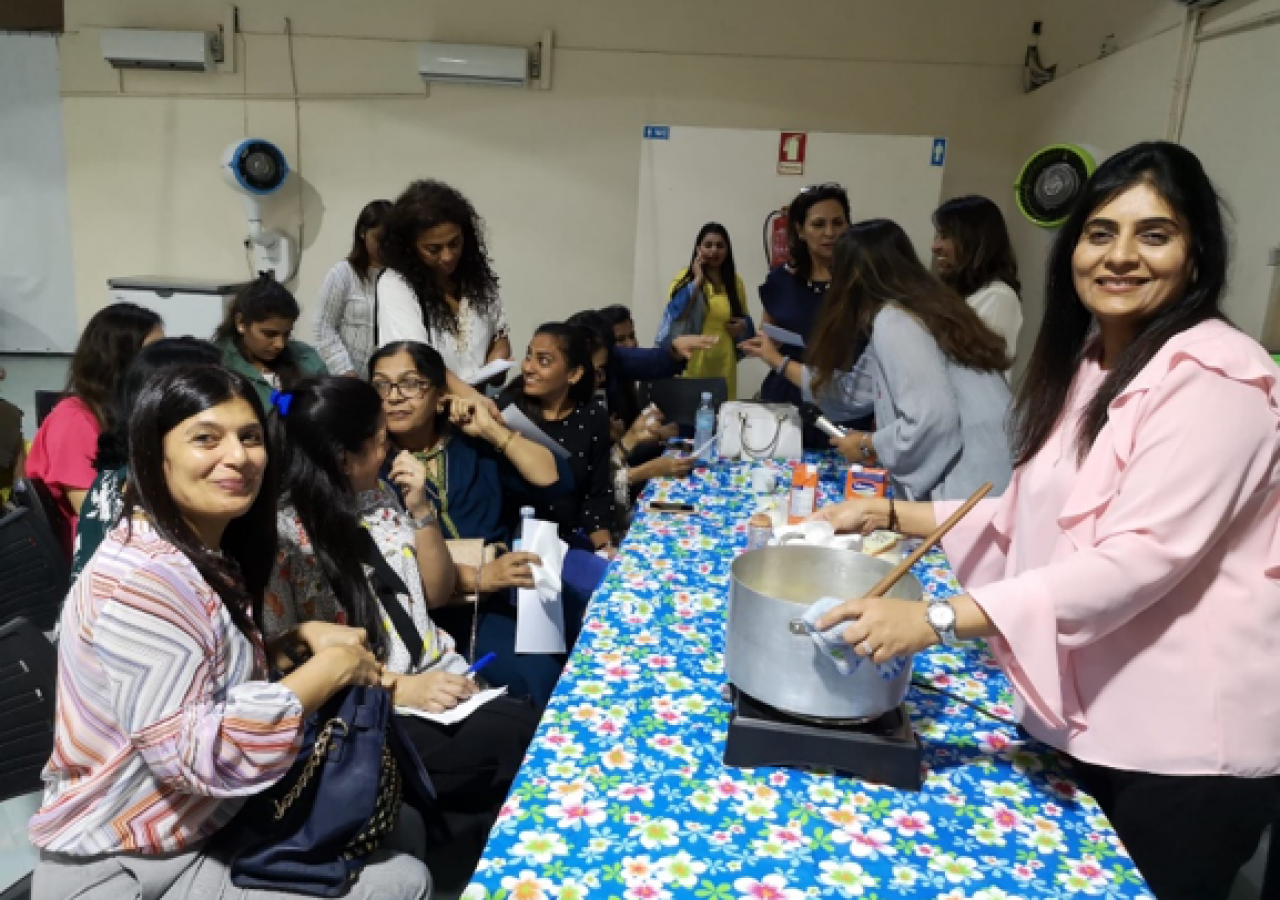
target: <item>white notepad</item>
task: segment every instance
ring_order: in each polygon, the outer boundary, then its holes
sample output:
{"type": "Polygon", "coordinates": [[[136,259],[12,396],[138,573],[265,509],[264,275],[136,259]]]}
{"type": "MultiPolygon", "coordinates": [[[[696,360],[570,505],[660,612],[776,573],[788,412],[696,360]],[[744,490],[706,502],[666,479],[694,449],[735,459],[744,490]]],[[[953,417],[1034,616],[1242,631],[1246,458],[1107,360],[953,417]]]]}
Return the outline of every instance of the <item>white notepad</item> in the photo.
{"type": "Polygon", "coordinates": [[[448,725],[464,720],[477,709],[495,698],[506,694],[508,688],[504,686],[480,691],[456,706],[442,713],[433,713],[412,707],[396,706],[394,709],[397,714],[414,716],[438,723],[448,725]]]}

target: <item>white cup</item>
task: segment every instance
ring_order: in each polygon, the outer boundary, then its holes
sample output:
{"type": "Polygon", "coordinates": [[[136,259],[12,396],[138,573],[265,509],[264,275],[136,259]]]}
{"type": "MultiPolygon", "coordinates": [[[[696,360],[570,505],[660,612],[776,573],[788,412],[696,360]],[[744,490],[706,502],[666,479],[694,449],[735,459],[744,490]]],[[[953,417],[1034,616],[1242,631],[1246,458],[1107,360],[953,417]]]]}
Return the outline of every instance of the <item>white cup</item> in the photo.
{"type": "Polygon", "coordinates": [[[757,468],[752,471],[751,476],[751,487],[753,492],[759,494],[769,494],[773,493],[777,485],[777,473],[771,469],[767,468],[757,468]]]}

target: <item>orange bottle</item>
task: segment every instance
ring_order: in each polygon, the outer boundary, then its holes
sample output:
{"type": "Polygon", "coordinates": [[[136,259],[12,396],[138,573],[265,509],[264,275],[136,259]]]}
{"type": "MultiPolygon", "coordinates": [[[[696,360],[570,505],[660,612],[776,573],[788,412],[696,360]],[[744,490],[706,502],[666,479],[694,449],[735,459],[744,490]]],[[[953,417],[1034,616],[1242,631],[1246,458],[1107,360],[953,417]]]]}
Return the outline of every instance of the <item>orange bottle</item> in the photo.
{"type": "Polygon", "coordinates": [[[815,512],[818,489],[818,467],[801,462],[794,466],[788,509],[788,524],[797,524],[806,520],[815,512]]]}

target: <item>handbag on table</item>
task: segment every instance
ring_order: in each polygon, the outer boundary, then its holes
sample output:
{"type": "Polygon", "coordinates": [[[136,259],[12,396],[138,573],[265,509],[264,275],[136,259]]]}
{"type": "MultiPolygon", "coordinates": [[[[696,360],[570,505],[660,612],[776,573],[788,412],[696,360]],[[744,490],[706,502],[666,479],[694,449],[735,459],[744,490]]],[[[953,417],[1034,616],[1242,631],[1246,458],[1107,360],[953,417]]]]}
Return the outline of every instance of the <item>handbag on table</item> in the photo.
{"type": "Polygon", "coordinates": [[[791,404],[750,401],[728,401],[720,406],[718,418],[717,449],[719,458],[734,460],[785,459],[791,460],[800,459],[803,453],[801,416],[797,407],[791,404]]]}

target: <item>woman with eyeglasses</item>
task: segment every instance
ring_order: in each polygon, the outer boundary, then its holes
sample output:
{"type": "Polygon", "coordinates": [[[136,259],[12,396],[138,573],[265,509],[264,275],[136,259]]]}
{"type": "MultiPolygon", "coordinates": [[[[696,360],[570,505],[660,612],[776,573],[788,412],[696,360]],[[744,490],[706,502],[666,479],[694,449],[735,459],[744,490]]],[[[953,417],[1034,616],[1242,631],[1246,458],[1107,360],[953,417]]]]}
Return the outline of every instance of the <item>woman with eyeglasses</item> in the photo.
{"type": "MultiPolygon", "coordinates": [[[[571,493],[574,481],[567,462],[496,421],[483,403],[445,396],[446,369],[440,354],[428,345],[404,340],[384,346],[370,359],[371,383],[382,400],[390,442],[399,451],[408,451],[425,469],[425,490],[446,541],[482,540],[487,546],[511,546],[521,506],[551,501],[571,493]]],[[[514,632],[510,627],[512,589],[534,586],[531,565],[539,561],[532,553],[511,552],[477,564],[455,560],[456,599],[478,596],[479,606],[465,601],[437,607],[432,616],[473,659],[494,651],[500,655],[484,672],[487,680],[544,706],[561,669],[558,661],[514,654],[514,632]]]]}
{"type": "MultiPolygon", "coordinates": [[[[829,183],[803,188],[787,208],[788,262],[772,269],[758,290],[764,310],[763,322],[797,334],[809,345],[831,281],[836,243],[849,225],[850,209],[847,193],[839,184],[829,183]]],[[[802,401],[801,391],[775,369],[764,379],[760,394],[762,400],[799,405],[802,401]]],[[[827,437],[812,427],[805,427],[804,444],[811,447],[827,447],[827,437]]],[[[779,347],[782,357],[799,362],[804,359],[805,347],[787,344],[779,347]]]]}
{"type": "Polygon", "coordinates": [[[658,347],[668,346],[674,337],[691,334],[717,337],[717,342],[709,348],[695,352],[686,366],[683,378],[723,378],[726,382],[729,400],[736,399],[737,343],[754,336],[754,326],[746,308],[745,289],[737,274],[730,238],[724,226],[717,223],[707,223],[699,230],[688,266],[677,275],[668,293],[669,299],[656,340],[658,347]]]}

